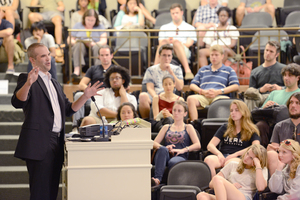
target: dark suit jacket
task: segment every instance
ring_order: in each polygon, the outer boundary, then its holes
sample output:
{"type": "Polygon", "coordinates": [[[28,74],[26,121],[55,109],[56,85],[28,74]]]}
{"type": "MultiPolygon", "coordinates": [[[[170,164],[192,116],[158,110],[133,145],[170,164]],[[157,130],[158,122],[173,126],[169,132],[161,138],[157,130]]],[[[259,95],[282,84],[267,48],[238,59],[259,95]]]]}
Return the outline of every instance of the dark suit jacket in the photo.
{"type": "MultiPolygon", "coordinates": [[[[50,137],[52,131],[54,120],[54,113],[51,104],[49,94],[45,85],[41,77],[39,75],[36,82],[32,84],[28,94],[28,97],[26,101],[21,101],[16,97],[16,93],[25,83],[27,79],[27,74],[20,74],[18,79],[17,86],[12,97],[11,101],[12,105],[16,108],[22,108],[25,115],[25,119],[23,124],[14,156],[23,159],[42,160],[46,157],[47,148],[49,147],[50,137]]],[[[74,112],[71,107],[72,103],[67,99],[60,84],[56,80],[52,79],[52,82],[57,92],[58,99],[60,106],[61,110],[62,122],[62,129],[60,133],[60,138],[61,150],[60,155],[63,156],[64,150],[63,146],[64,144],[64,134],[65,116],[71,116],[74,112]]]]}

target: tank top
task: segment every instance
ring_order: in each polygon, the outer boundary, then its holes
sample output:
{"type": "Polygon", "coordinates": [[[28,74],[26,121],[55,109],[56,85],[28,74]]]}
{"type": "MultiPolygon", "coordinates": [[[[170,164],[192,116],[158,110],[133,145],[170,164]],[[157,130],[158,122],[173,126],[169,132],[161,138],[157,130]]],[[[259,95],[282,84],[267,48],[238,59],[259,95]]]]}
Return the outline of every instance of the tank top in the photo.
{"type": "MultiPolygon", "coordinates": [[[[170,124],[168,130],[166,131],[165,138],[165,146],[173,144],[174,146],[175,144],[175,149],[182,149],[186,147],[191,145],[191,140],[188,133],[186,129],[186,125],[185,124],[185,129],[182,131],[172,131],[170,128],[172,124],[170,124]]],[[[188,157],[188,152],[187,152],[183,154],[178,155],[184,157],[186,160],[188,157]]]]}
{"type": "MultiPolygon", "coordinates": [[[[161,99],[160,96],[161,95],[158,95],[159,99],[158,103],[159,105],[159,113],[162,109],[166,108],[172,115],[172,109],[175,102],[176,101],[171,102],[167,102],[167,101],[161,99]]],[[[179,95],[178,98],[176,100],[180,99],[179,98],[179,95]]]]}

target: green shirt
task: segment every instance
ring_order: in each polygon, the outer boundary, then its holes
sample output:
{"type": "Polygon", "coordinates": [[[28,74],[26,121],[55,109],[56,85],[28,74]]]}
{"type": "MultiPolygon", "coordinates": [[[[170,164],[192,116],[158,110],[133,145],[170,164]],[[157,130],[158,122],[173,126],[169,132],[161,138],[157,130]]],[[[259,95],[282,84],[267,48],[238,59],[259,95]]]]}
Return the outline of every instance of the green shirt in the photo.
{"type": "Polygon", "coordinates": [[[269,101],[273,101],[280,105],[285,105],[287,101],[293,93],[300,92],[300,89],[299,88],[294,91],[290,92],[286,92],[285,89],[281,90],[278,90],[272,91],[265,101],[262,107],[269,101]]]}

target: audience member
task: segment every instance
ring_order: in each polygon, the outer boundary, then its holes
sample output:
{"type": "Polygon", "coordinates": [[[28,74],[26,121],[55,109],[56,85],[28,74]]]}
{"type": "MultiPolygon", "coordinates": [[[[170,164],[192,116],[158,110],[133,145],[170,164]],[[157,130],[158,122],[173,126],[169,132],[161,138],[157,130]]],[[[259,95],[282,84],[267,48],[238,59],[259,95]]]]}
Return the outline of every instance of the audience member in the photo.
{"type": "Polygon", "coordinates": [[[0,8],[0,48],[4,48],[7,55],[6,57],[8,62],[6,74],[12,74],[15,72],[13,60],[14,56],[14,44],[13,29],[13,25],[8,21],[4,19],[3,18],[5,14],[1,7],[0,8]]]}
{"type": "Polygon", "coordinates": [[[187,101],[189,108],[190,119],[193,124],[193,121],[198,119],[198,115],[197,108],[204,108],[209,105],[213,102],[219,99],[229,98],[228,94],[232,92],[237,91],[239,87],[239,82],[237,76],[235,72],[231,67],[225,66],[222,62],[224,55],[224,50],[222,46],[218,45],[213,45],[215,46],[210,47],[210,58],[211,64],[200,68],[197,74],[190,84],[190,89],[197,94],[188,96],[187,101]]]}
{"type": "Polygon", "coordinates": [[[270,174],[271,175],[275,172],[276,168],[281,164],[279,160],[278,159],[278,155],[277,150],[278,152],[280,142],[287,139],[292,139],[297,141],[300,142],[300,93],[299,92],[292,94],[288,101],[287,102],[287,106],[289,110],[289,112],[290,118],[287,119],[277,123],[274,128],[270,142],[272,143],[267,146],[268,154],[268,166],[270,174]]]}
{"type": "Polygon", "coordinates": [[[224,57],[222,62],[225,63],[225,60],[226,62],[228,56],[233,56],[234,51],[233,53],[232,47],[233,49],[236,45],[239,35],[239,31],[237,31],[236,27],[228,24],[227,22],[228,20],[231,16],[231,10],[227,7],[220,7],[220,8],[217,12],[217,14],[219,18],[219,23],[214,27],[209,28],[209,31],[207,31],[204,38],[203,37],[203,41],[205,44],[205,48],[200,49],[199,51],[199,55],[198,59],[200,67],[208,65],[207,58],[210,54],[209,50],[210,46],[212,46],[216,44],[223,46],[224,50],[224,57]],[[216,31],[219,29],[225,29],[225,31],[216,31]]]}
{"type": "MultiPolygon", "coordinates": [[[[214,27],[219,23],[219,19],[217,15],[217,12],[221,6],[221,5],[218,4],[218,0],[209,0],[209,2],[208,4],[203,6],[199,6],[196,12],[192,23],[194,27],[198,30],[207,30],[212,27],[214,27]]],[[[198,44],[200,47],[204,46],[203,37],[205,36],[206,32],[207,31],[199,31],[198,33],[199,37],[198,40],[198,44]]]]}
{"type": "Polygon", "coordinates": [[[275,13],[275,8],[273,4],[272,5],[272,0],[240,0],[240,4],[237,8],[236,13],[236,17],[237,25],[240,26],[241,26],[244,16],[248,14],[248,13],[261,12],[266,12],[270,14],[272,18],[273,19],[274,19],[275,13]]]}
{"type": "MultiPolygon", "coordinates": [[[[88,9],[92,9],[96,10],[98,14],[104,17],[106,15],[105,11],[107,7],[106,0],[89,0],[88,9]]],[[[99,19],[101,22],[100,18],[99,19]]]]}
{"type": "Polygon", "coordinates": [[[220,127],[211,140],[206,148],[214,155],[210,155],[205,158],[204,162],[207,163],[210,168],[212,176],[213,178],[216,174],[215,169],[224,167],[227,163],[243,155],[246,151],[248,147],[254,144],[260,144],[259,132],[257,128],[251,120],[251,114],[245,103],[239,100],[234,100],[230,106],[230,115],[228,120],[228,124],[225,124],[220,127]],[[217,146],[220,144],[221,147],[218,150],[217,146]]]}
{"type": "MultiPolygon", "coordinates": [[[[228,5],[228,0],[218,0],[218,3],[219,5],[227,7],[228,5]]],[[[209,0],[201,0],[201,6],[207,5],[209,0]]]]}
{"type": "MultiPolygon", "coordinates": [[[[84,14],[88,9],[88,5],[89,1],[87,0],[78,0],[78,5],[80,6],[80,10],[79,10],[75,12],[71,15],[71,26],[69,27],[74,27],[76,23],[81,22],[82,22],[82,18],[84,14]]],[[[103,16],[102,15],[98,15],[99,19],[99,23],[105,27],[106,29],[111,27],[111,25],[109,21],[103,16]]]]}
{"type": "Polygon", "coordinates": [[[285,193],[277,198],[278,199],[283,200],[300,199],[300,146],[298,142],[293,140],[288,139],[281,142],[280,144],[278,157],[281,162],[278,166],[275,172],[271,177],[269,181],[269,187],[271,191],[280,194],[285,193]]]}
{"type": "Polygon", "coordinates": [[[151,119],[152,128],[151,126],[151,131],[154,132],[159,132],[163,125],[167,124],[171,124],[174,122],[172,112],[173,107],[174,103],[178,100],[180,100],[184,101],[184,99],[173,92],[175,87],[175,80],[173,76],[168,74],[163,77],[162,81],[163,89],[164,87],[164,92],[160,93],[159,95],[155,95],[153,98],[152,108],[153,112],[153,122],[151,119]]]}
{"type": "Polygon", "coordinates": [[[19,19],[20,18],[17,10],[19,5],[19,0],[3,0],[5,1],[0,1],[0,8],[3,12],[4,10],[4,18],[8,21],[13,25],[13,30],[15,26],[15,19],[19,19]]]}
{"type": "Polygon", "coordinates": [[[136,109],[132,103],[128,102],[125,102],[121,104],[117,111],[117,119],[118,121],[122,120],[123,121],[133,119],[138,117],[138,115],[136,111],[136,109]]]}
{"type": "Polygon", "coordinates": [[[242,156],[240,162],[233,161],[227,164],[217,175],[213,177],[209,185],[209,187],[214,189],[214,195],[202,192],[197,195],[197,200],[210,199],[210,200],[217,199],[242,199],[249,200],[253,199],[254,194],[258,191],[263,191],[267,187],[268,171],[266,167],[267,165],[267,156],[266,149],[262,146],[258,144],[254,144],[246,149],[245,153],[242,156]]]}
{"type": "Polygon", "coordinates": [[[43,7],[41,12],[31,12],[28,16],[29,19],[31,23],[32,24],[39,21],[46,20],[50,20],[55,26],[55,41],[59,46],[62,42],[62,22],[64,19],[63,11],[66,9],[62,0],[31,0],[30,6],[37,6],[39,2],[39,4],[43,7]]]}
{"type": "Polygon", "coordinates": [[[150,107],[152,100],[154,96],[159,94],[164,91],[162,84],[162,78],[168,74],[173,76],[175,81],[175,86],[176,90],[181,91],[184,85],[182,71],[180,67],[175,65],[170,64],[172,59],[173,48],[170,44],[165,44],[160,47],[158,51],[160,63],[150,67],[146,71],[142,83],[142,84],[146,84],[147,89],[147,93],[143,91],[139,96],[139,111],[142,118],[149,118],[150,107]]]}
{"type": "MultiPolygon", "coordinates": [[[[55,51],[55,43],[54,39],[52,35],[48,34],[45,25],[42,23],[44,22],[36,22],[32,24],[30,31],[33,36],[30,37],[25,40],[25,44],[26,50],[31,44],[36,43],[41,43],[43,44],[49,49],[51,57],[51,68],[49,71],[49,72],[56,81],[57,79],[57,77],[55,59],[56,52],[55,51]]],[[[32,65],[30,61],[29,60],[28,65],[27,72],[30,72],[32,69],[32,65]]]]}
{"type": "MultiPolygon", "coordinates": [[[[149,12],[145,7],[144,2],[145,1],[139,0],[139,3],[137,4],[142,11],[142,12],[146,19],[147,19],[153,24],[157,23],[156,22],[156,20],[149,12]]],[[[127,0],[118,0],[118,4],[119,10],[121,10],[125,11],[125,5],[127,0]]]]}
{"type": "MultiPolygon", "coordinates": [[[[99,20],[97,12],[92,9],[88,9],[84,14],[82,18],[82,22],[77,23],[72,29],[82,29],[80,30],[90,29],[99,30],[90,32],[88,31],[77,31],[71,32],[71,40],[72,50],[74,65],[74,71],[72,75],[75,78],[79,78],[81,70],[81,66],[85,65],[84,57],[88,52],[88,48],[92,48],[93,56],[98,55],[99,50],[99,46],[107,44],[107,33],[100,30],[106,29],[101,25],[99,24],[99,20]]],[[[94,66],[99,64],[96,58],[94,60],[94,66]]],[[[69,37],[68,40],[69,42],[69,37]]]]}
{"type": "Polygon", "coordinates": [[[283,90],[284,82],[282,78],[281,71],[285,65],[280,63],[276,61],[276,59],[280,53],[281,48],[279,43],[276,41],[269,41],[266,45],[264,51],[264,63],[252,70],[250,77],[249,88],[245,91],[244,96],[244,100],[248,107],[251,112],[255,107],[260,107],[264,102],[270,93],[275,90],[283,90]]]}
{"type": "Polygon", "coordinates": [[[184,118],[187,114],[188,109],[186,104],[183,100],[179,100],[174,103],[172,114],[173,112],[174,119],[174,124],[165,125],[160,131],[156,137],[153,143],[153,147],[156,151],[154,159],[155,165],[155,175],[151,180],[153,185],[159,185],[162,179],[163,174],[166,166],[170,169],[177,163],[181,161],[187,160],[189,152],[199,150],[201,147],[199,139],[192,125],[188,124],[187,126],[184,122],[184,118]],[[164,139],[164,146],[160,144],[164,139]]]}
{"type": "MultiPolygon", "coordinates": [[[[102,45],[104,46],[100,46],[98,58],[100,59],[101,63],[101,65],[95,65],[88,69],[85,75],[81,80],[79,84],[79,91],[74,96],[74,101],[75,101],[80,98],[83,94],[84,89],[87,87],[90,82],[93,86],[93,84],[98,81],[103,82],[103,83],[102,87],[106,88],[107,86],[104,81],[104,77],[106,72],[114,65],[112,64],[113,52],[112,48],[107,45],[102,45]]],[[[85,106],[86,106],[90,106],[91,102],[91,99],[90,99],[86,101],[85,105],[80,108],[73,116],[73,125],[72,123],[73,128],[73,132],[77,132],[77,125],[78,120],[84,117],[85,111],[85,106]]]]}
{"type": "MultiPolygon", "coordinates": [[[[272,91],[265,101],[262,107],[262,108],[266,108],[275,105],[285,105],[292,94],[297,93],[295,92],[300,92],[298,85],[300,77],[300,66],[294,63],[293,63],[284,67],[281,72],[284,82],[284,84],[286,88],[282,90],[276,90],[272,91]]],[[[267,146],[269,143],[269,139],[271,138],[271,134],[273,130],[274,126],[272,126],[266,121],[260,121],[256,124],[259,129],[261,136],[261,142],[263,146],[267,146]]]]}
{"type": "Polygon", "coordinates": [[[115,28],[119,29],[125,27],[131,27],[136,25],[140,27],[144,27],[145,24],[143,12],[139,6],[139,0],[126,0],[125,9],[125,11],[121,10],[118,12],[114,25],[115,28]]]}
{"type": "Polygon", "coordinates": [[[136,109],[137,103],[135,96],[131,95],[126,92],[125,88],[127,88],[130,82],[130,78],[128,70],[123,67],[116,66],[112,66],[105,74],[104,83],[105,81],[106,88],[98,93],[98,96],[95,97],[97,108],[93,102],[91,105],[91,111],[89,116],[85,117],[82,121],[81,126],[83,126],[91,124],[102,123],[97,107],[99,108],[101,115],[106,117],[106,119],[111,120],[117,118],[117,110],[120,105],[125,102],[129,102],[133,104],[136,109]]]}
{"type": "Polygon", "coordinates": [[[194,78],[194,76],[191,71],[189,65],[188,60],[191,56],[191,53],[189,49],[194,43],[197,40],[196,35],[195,28],[189,24],[183,21],[183,8],[179,3],[174,3],[170,8],[171,18],[172,16],[172,22],[161,26],[159,34],[159,45],[157,49],[154,63],[157,64],[159,63],[159,50],[161,46],[165,44],[169,44],[173,45],[175,55],[179,60],[184,68],[185,74],[185,80],[190,80],[194,78]],[[170,32],[162,31],[164,30],[175,30],[170,32]]]}

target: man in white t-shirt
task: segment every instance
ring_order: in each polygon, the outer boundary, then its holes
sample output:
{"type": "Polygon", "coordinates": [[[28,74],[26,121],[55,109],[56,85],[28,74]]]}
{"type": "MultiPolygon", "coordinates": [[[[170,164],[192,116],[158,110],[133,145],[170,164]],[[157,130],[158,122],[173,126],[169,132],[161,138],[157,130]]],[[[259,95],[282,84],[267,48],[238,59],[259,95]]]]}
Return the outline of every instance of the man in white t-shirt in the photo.
{"type": "Polygon", "coordinates": [[[272,0],[240,0],[240,4],[237,8],[236,13],[236,17],[237,25],[240,26],[245,15],[249,14],[247,13],[260,12],[266,12],[270,14],[272,18],[273,19],[274,19],[275,13],[275,8],[273,4],[272,5],[272,0]]]}
{"type": "Polygon", "coordinates": [[[183,8],[180,4],[174,3],[170,8],[171,18],[172,16],[172,22],[161,26],[159,34],[159,45],[156,52],[155,60],[154,64],[159,64],[159,55],[158,51],[162,45],[167,44],[172,44],[174,49],[175,54],[181,63],[184,69],[185,73],[185,79],[190,80],[194,78],[194,76],[191,71],[189,67],[188,60],[190,58],[191,54],[189,47],[192,46],[197,39],[196,36],[195,28],[189,24],[183,21],[183,8]],[[171,32],[169,31],[161,31],[164,30],[175,30],[171,32]]]}
{"type": "Polygon", "coordinates": [[[98,112],[98,107],[101,115],[107,117],[105,118],[111,121],[117,117],[117,110],[119,106],[125,102],[131,102],[136,109],[137,107],[137,102],[135,96],[128,94],[125,88],[127,88],[130,82],[130,77],[127,69],[123,67],[117,66],[111,66],[105,75],[104,82],[105,82],[106,88],[96,93],[99,95],[95,96],[95,103],[91,103],[91,108],[90,115],[86,117],[82,120],[81,126],[89,125],[91,124],[102,123],[100,116],[98,112]],[[96,102],[97,108],[95,105],[96,102]]]}
{"type": "Polygon", "coordinates": [[[231,25],[228,25],[228,20],[231,16],[231,10],[227,7],[220,7],[217,12],[217,14],[219,19],[219,23],[214,27],[209,28],[209,31],[207,31],[204,38],[203,37],[203,41],[205,44],[205,48],[200,49],[199,52],[198,62],[200,67],[208,65],[207,58],[210,54],[209,48],[212,46],[217,44],[223,46],[224,50],[224,57],[222,61],[224,64],[227,59],[228,56],[233,56],[233,52],[231,49],[235,47],[239,36],[239,31],[237,31],[236,27],[231,25]],[[227,31],[216,31],[219,29],[224,29],[227,31]]]}

